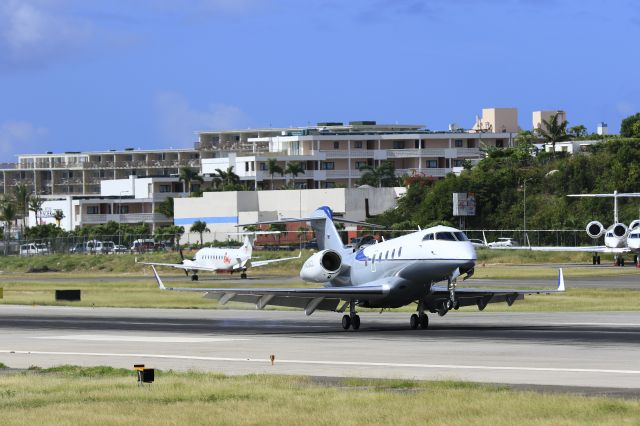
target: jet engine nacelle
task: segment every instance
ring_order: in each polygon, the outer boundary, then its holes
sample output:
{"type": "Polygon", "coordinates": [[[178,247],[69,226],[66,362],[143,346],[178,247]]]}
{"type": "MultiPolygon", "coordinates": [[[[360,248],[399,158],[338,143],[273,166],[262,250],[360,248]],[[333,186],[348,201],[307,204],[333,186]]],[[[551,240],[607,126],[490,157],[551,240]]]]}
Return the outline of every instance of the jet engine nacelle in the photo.
{"type": "Polygon", "coordinates": [[[586,230],[587,234],[592,238],[598,238],[602,236],[605,232],[605,228],[604,227],[600,222],[596,221],[593,221],[587,224],[586,230]]]}
{"type": "Polygon", "coordinates": [[[317,282],[325,282],[330,280],[336,276],[340,272],[342,264],[342,259],[339,253],[333,250],[327,249],[314,254],[308,259],[306,261],[300,271],[300,276],[304,281],[317,282]]]}
{"type": "Polygon", "coordinates": [[[635,219],[637,220],[632,221],[629,226],[629,230],[633,230],[639,227],[640,225],[640,219],[635,219]]]}
{"type": "Polygon", "coordinates": [[[627,226],[625,224],[621,223],[615,223],[610,229],[616,237],[623,237],[627,234],[628,230],[627,226]]]}

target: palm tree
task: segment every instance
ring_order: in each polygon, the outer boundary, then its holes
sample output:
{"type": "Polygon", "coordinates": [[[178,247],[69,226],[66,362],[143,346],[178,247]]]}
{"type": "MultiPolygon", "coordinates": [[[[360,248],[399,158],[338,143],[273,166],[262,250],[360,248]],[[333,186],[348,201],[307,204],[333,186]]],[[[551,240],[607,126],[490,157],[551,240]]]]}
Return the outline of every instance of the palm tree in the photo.
{"type": "Polygon", "coordinates": [[[222,186],[222,190],[236,190],[240,183],[240,177],[233,172],[233,166],[230,166],[224,171],[220,169],[215,169],[216,173],[214,176],[215,183],[219,182],[222,186]]]}
{"type": "Polygon", "coordinates": [[[58,227],[60,227],[61,222],[63,218],[65,218],[64,212],[60,209],[55,209],[57,210],[54,210],[53,218],[54,218],[56,222],[58,227]]]}
{"type": "Polygon", "coordinates": [[[586,136],[587,134],[587,130],[585,126],[583,125],[578,125],[571,127],[569,130],[569,134],[576,138],[580,138],[586,136]]]}
{"type": "Polygon", "coordinates": [[[267,168],[268,172],[271,177],[271,190],[275,189],[274,188],[274,184],[273,179],[275,173],[279,173],[282,177],[284,174],[284,172],[281,166],[278,165],[277,160],[278,159],[273,158],[269,158],[267,161],[267,168]]]}
{"type": "Polygon", "coordinates": [[[392,187],[398,185],[398,180],[395,174],[395,167],[391,161],[384,161],[377,167],[366,166],[359,169],[364,172],[360,179],[360,185],[369,185],[375,187],[392,187]]]}
{"type": "Polygon", "coordinates": [[[184,192],[191,193],[191,185],[193,181],[203,182],[203,178],[198,175],[197,171],[187,167],[182,167],[179,172],[179,180],[184,182],[184,192]]]}
{"type": "Polygon", "coordinates": [[[298,174],[305,174],[304,170],[298,161],[291,161],[286,164],[285,173],[286,174],[291,174],[294,181],[294,187],[295,185],[295,178],[296,178],[298,174]]]}
{"type": "Polygon", "coordinates": [[[10,237],[11,228],[13,223],[17,217],[17,210],[14,204],[3,198],[0,202],[0,220],[5,221],[5,228],[3,233],[4,239],[4,255],[6,256],[8,252],[8,240],[10,237]]]}
{"type": "Polygon", "coordinates": [[[37,226],[39,224],[38,217],[39,212],[42,211],[42,206],[44,202],[44,200],[40,197],[36,195],[29,198],[28,205],[28,209],[29,211],[33,211],[35,215],[35,222],[37,226]]]}
{"type": "Polygon", "coordinates": [[[190,232],[192,232],[199,233],[200,237],[200,244],[202,247],[203,243],[203,233],[207,232],[211,232],[210,231],[207,226],[206,222],[198,220],[198,221],[193,222],[190,228],[190,232]]]}
{"type": "Polygon", "coordinates": [[[562,142],[570,139],[570,137],[567,133],[567,126],[568,122],[565,120],[560,123],[558,114],[553,114],[548,121],[543,119],[542,122],[543,126],[536,129],[541,138],[545,140],[546,143],[552,143],[552,152],[555,153],[555,146],[556,142],[562,142]]]}
{"type": "Polygon", "coordinates": [[[30,196],[30,190],[26,184],[20,183],[13,188],[13,193],[16,203],[15,207],[16,213],[22,217],[22,227],[25,228],[26,226],[26,218],[28,215],[28,200],[30,196]]]}

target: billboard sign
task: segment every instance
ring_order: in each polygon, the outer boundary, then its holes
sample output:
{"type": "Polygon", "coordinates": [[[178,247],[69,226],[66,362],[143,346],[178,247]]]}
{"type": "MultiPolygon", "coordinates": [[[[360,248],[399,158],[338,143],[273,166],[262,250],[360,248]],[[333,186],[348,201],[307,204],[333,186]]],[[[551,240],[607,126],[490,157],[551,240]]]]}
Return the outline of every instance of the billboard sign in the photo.
{"type": "Polygon", "coordinates": [[[476,212],[476,198],[475,193],[453,193],[453,216],[475,216],[476,212]]]}

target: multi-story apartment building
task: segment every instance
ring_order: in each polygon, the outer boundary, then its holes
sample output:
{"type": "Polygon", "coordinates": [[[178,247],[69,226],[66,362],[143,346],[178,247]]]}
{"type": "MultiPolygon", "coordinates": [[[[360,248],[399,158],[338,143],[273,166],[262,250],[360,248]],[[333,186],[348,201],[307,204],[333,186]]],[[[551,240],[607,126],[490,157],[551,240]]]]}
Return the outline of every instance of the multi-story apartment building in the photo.
{"type": "Polygon", "coordinates": [[[12,188],[19,183],[27,185],[32,192],[42,195],[100,195],[100,182],[104,180],[126,179],[130,176],[145,177],[162,177],[177,176],[181,167],[189,167],[199,171],[200,165],[200,153],[193,149],[143,150],[125,149],[104,151],[33,154],[19,155],[17,164],[4,164],[0,170],[0,193],[10,193],[12,188]]]}
{"type": "Polygon", "coordinates": [[[197,146],[201,153],[203,174],[213,174],[216,169],[225,169],[232,166],[241,179],[255,188],[279,187],[286,181],[293,181],[297,188],[314,188],[351,187],[356,186],[365,166],[375,167],[388,160],[393,163],[397,176],[417,174],[437,178],[443,177],[448,173],[461,171],[465,161],[477,162],[482,156],[482,150],[491,147],[510,147],[517,130],[517,113],[515,123],[508,131],[494,132],[476,130],[469,132],[462,131],[436,132],[427,130],[424,125],[394,125],[378,124],[373,121],[355,121],[345,125],[341,123],[319,123],[315,126],[270,129],[200,132],[197,146]],[[274,158],[284,170],[288,162],[297,161],[305,172],[294,179],[289,175],[270,175],[267,163],[274,158]]]}

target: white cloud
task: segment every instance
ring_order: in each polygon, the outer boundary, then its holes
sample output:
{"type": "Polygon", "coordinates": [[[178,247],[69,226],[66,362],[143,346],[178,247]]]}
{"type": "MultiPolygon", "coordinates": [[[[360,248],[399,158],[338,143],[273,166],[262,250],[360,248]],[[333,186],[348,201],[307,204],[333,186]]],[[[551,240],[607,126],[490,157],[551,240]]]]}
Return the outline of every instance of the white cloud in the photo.
{"type": "Polygon", "coordinates": [[[25,121],[8,121],[0,124],[0,162],[16,162],[15,155],[39,150],[37,145],[46,134],[46,129],[36,126],[29,122],[25,121]]]}
{"type": "Polygon", "coordinates": [[[248,124],[248,118],[242,110],[235,106],[220,104],[210,104],[206,110],[200,110],[194,109],[183,95],[175,92],[166,91],[156,94],[154,101],[154,105],[157,115],[159,136],[162,140],[172,146],[186,146],[196,140],[194,133],[199,130],[209,130],[242,128],[248,124]]]}
{"type": "Polygon", "coordinates": [[[12,66],[19,65],[39,65],[44,64],[75,51],[85,46],[92,34],[91,26],[88,21],[74,18],[53,11],[53,6],[61,4],[57,2],[38,0],[8,0],[0,3],[0,64],[12,66]]]}

